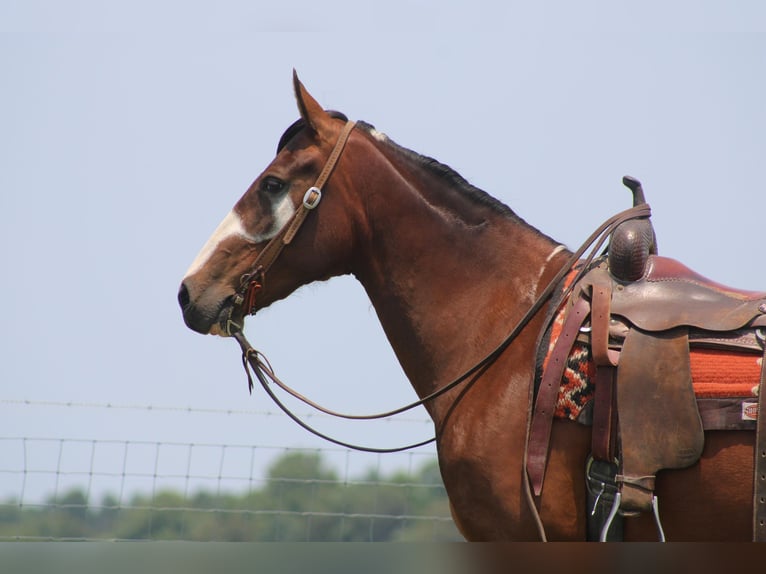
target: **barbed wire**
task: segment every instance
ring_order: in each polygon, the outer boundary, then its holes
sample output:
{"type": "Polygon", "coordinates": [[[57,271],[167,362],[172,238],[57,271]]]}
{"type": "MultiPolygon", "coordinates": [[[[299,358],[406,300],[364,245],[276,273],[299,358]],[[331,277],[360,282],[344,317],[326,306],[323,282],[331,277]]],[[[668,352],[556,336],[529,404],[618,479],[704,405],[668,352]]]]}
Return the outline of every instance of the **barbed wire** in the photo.
{"type": "MultiPolygon", "coordinates": [[[[100,409],[131,410],[149,412],[169,412],[195,414],[224,415],[237,416],[283,416],[282,411],[270,410],[240,409],[230,409],[186,406],[182,407],[166,405],[105,403],[81,401],[62,401],[15,399],[0,399],[0,405],[10,405],[54,407],[100,409]]],[[[433,424],[431,419],[426,417],[419,418],[411,417],[388,417],[379,420],[386,421],[392,421],[417,424],[433,424]]],[[[320,412],[304,412],[300,416],[306,418],[322,418],[335,419],[331,416],[320,412]]]]}
{"type": "MultiPolygon", "coordinates": [[[[331,528],[339,532],[362,519],[371,541],[391,523],[409,532],[434,533],[422,539],[447,539],[455,533],[439,476],[422,475],[414,470],[436,459],[434,451],[412,451],[395,455],[370,455],[334,445],[299,447],[224,441],[162,440],[102,436],[108,427],[92,427],[97,437],[56,435],[69,427],[61,423],[41,433],[20,428],[18,433],[0,435],[0,541],[51,540],[120,540],[120,532],[78,532],[64,529],[54,535],[29,525],[47,521],[57,527],[72,520],[70,512],[93,521],[110,520],[115,513],[127,520],[138,520],[137,516],[145,513],[149,532],[138,535],[138,539],[153,539],[163,516],[183,522],[179,540],[200,534],[189,525],[212,514],[221,517],[221,530],[208,530],[209,540],[226,540],[227,532],[225,525],[237,520],[256,520],[262,530],[265,520],[277,535],[282,532],[282,520],[306,521],[304,529],[310,539],[323,535],[312,522],[336,521],[331,528]],[[321,475],[303,478],[271,474],[272,465],[291,453],[319,454],[314,463],[321,475]],[[307,505],[301,509],[282,505],[281,497],[271,505],[253,509],[251,494],[258,500],[268,492],[280,492],[303,491],[307,505]],[[379,512],[378,504],[393,496],[406,503],[397,513],[379,512]],[[345,500],[349,495],[357,507],[332,508],[332,500],[345,500]],[[425,499],[441,500],[432,508],[412,506],[425,499]],[[392,466],[401,463],[399,472],[392,466]]],[[[39,409],[91,409],[95,411],[123,410],[130,421],[130,413],[183,413],[195,418],[240,416],[283,417],[278,411],[83,401],[61,401],[0,398],[0,407],[10,407],[13,413],[33,422],[45,416],[39,409]]],[[[429,419],[393,417],[390,422],[433,425],[429,419]]],[[[120,428],[147,434],[121,417],[120,428]]],[[[305,415],[330,418],[318,412],[305,415]]],[[[70,415],[82,420],[84,412],[70,415]]],[[[213,421],[203,423],[204,427],[217,425],[213,421]]]]}
{"type": "MultiPolygon", "coordinates": [[[[219,472],[210,474],[149,472],[99,471],[93,469],[93,456],[87,470],[61,470],[61,453],[63,449],[59,447],[59,457],[56,469],[31,468],[26,462],[23,468],[9,468],[4,465],[7,460],[0,460],[0,474],[18,475],[51,474],[61,477],[76,476],[119,478],[129,476],[134,478],[171,479],[182,479],[212,481],[247,481],[310,484],[337,484],[339,480],[314,478],[301,479],[285,478],[257,478],[252,475],[232,474],[223,473],[219,465],[219,472]]],[[[18,442],[24,445],[36,442],[57,443],[61,446],[68,443],[92,445],[94,454],[96,445],[120,445],[126,448],[133,446],[149,446],[159,449],[163,447],[180,447],[189,449],[200,448],[211,448],[223,451],[227,449],[266,450],[286,452],[322,452],[351,453],[355,451],[338,447],[297,448],[244,444],[135,440],[13,436],[0,436],[0,442],[18,442]]],[[[358,480],[346,477],[343,481],[344,485],[363,486],[422,487],[441,487],[441,483],[424,484],[422,483],[358,480]]],[[[413,452],[411,456],[420,456],[426,458],[434,458],[431,452],[420,453],[413,452]]]]}

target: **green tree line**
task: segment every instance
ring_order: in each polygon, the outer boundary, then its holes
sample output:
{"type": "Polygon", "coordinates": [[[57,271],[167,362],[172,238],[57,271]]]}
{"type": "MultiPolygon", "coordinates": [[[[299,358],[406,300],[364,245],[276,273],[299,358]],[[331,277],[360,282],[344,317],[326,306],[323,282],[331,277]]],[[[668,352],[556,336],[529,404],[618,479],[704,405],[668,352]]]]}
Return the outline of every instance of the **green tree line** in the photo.
{"type": "Polygon", "coordinates": [[[80,539],[231,541],[393,541],[456,540],[461,538],[449,517],[448,501],[435,460],[411,472],[397,471],[385,476],[371,469],[362,476],[344,483],[319,453],[291,452],[277,459],[269,468],[262,488],[242,494],[213,493],[203,490],[189,496],[170,490],[163,490],[152,495],[134,494],[127,504],[122,504],[111,494],[105,495],[99,504],[91,505],[83,489],[74,489],[48,500],[43,505],[21,505],[11,499],[0,505],[0,538],[5,540],[44,539],[80,539]]]}

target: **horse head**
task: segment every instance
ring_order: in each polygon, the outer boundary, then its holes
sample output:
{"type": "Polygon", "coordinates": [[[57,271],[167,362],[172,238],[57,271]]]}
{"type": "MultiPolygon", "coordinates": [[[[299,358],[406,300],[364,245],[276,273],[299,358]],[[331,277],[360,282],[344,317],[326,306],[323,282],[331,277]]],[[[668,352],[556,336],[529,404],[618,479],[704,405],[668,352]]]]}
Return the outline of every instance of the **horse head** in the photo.
{"type": "MultiPolygon", "coordinates": [[[[353,245],[352,227],[348,207],[351,202],[348,189],[349,177],[340,164],[324,191],[315,186],[320,173],[334,168],[328,161],[341,134],[351,128],[342,114],[324,111],[293,73],[294,87],[301,118],[287,129],[279,142],[276,157],[248,188],[203,247],[183,278],[178,297],[187,327],[204,334],[230,335],[233,329],[241,329],[245,316],[287,296],[303,284],[350,272],[347,265],[353,245]],[[284,240],[285,232],[296,220],[305,218],[305,223],[294,239],[284,240]],[[334,201],[322,203],[322,209],[315,210],[325,190],[334,201]],[[279,261],[271,269],[277,253],[279,261]]],[[[344,154],[353,155],[353,149],[344,154]]]]}

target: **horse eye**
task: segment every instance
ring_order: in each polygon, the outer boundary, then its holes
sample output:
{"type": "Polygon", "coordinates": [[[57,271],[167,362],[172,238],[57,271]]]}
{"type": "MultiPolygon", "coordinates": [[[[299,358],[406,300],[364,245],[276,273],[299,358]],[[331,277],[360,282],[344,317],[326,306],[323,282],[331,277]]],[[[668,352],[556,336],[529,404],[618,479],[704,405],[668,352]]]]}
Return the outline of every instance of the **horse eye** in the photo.
{"type": "Polygon", "coordinates": [[[285,183],[279,179],[269,176],[262,180],[260,187],[262,191],[272,194],[280,193],[285,187],[285,183]]]}

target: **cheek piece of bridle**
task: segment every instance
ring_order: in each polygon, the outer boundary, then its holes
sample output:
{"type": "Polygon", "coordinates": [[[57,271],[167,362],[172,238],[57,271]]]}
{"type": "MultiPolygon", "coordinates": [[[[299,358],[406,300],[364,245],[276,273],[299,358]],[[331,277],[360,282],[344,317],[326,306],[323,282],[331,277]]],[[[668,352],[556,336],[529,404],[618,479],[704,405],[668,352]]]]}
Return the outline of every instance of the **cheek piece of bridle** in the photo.
{"type": "Polygon", "coordinates": [[[254,385],[251,370],[269,396],[286,415],[307,431],[336,445],[362,451],[378,453],[393,453],[426,445],[435,441],[436,437],[401,447],[389,448],[375,448],[357,445],[337,440],[313,428],[300,419],[279,399],[270,386],[271,381],[290,395],[318,411],[331,416],[354,420],[370,420],[388,418],[423,405],[441,396],[470,379],[477,377],[499,357],[502,353],[518,336],[530,320],[536,315],[589,248],[593,246],[589,254],[582,263],[579,274],[562,295],[563,301],[582,275],[588,271],[590,265],[615,227],[627,220],[648,217],[652,214],[649,205],[645,203],[616,214],[601,225],[570,258],[545,288],[503,341],[482,359],[454,380],[432,393],[412,403],[390,411],[365,415],[350,415],[328,409],[310,400],[287,385],[278,378],[265,356],[250,345],[243,332],[243,326],[232,320],[231,316],[235,308],[244,309],[246,315],[254,313],[257,293],[264,287],[266,274],[284,248],[289,245],[310,212],[316,208],[322,198],[322,189],[332,173],[341,155],[355,123],[349,120],[343,128],[333,149],[315,184],[306,191],[300,208],[258,255],[251,267],[251,271],[242,276],[240,287],[234,297],[234,303],[227,319],[221,326],[226,334],[236,339],[242,349],[242,363],[248,378],[248,387],[251,393],[254,385]]]}
{"type": "Polygon", "coordinates": [[[266,274],[286,246],[290,244],[309,214],[318,206],[322,198],[322,189],[331,175],[341,155],[355,124],[353,121],[348,121],[344,126],[328,159],[313,186],[305,192],[301,205],[292,217],[268,243],[256,258],[251,267],[251,271],[241,277],[240,286],[234,297],[228,318],[221,326],[225,334],[232,336],[237,332],[241,333],[243,327],[232,320],[232,313],[237,308],[244,309],[244,315],[249,315],[255,312],[256,299],[257,293],[264,287],[266,274]]]}

